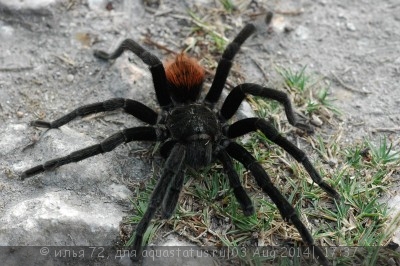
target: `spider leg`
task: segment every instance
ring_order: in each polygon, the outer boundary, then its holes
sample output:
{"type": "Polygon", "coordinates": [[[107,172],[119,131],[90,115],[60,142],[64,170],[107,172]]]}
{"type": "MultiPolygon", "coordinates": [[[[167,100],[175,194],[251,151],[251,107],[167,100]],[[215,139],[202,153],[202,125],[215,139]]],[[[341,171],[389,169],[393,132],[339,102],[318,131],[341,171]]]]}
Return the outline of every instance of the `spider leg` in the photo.
{"type": "Polygon", "coordinates": [[[167,189],[166,195],[163,200],[161,208],[162,216],[163,219],[169,219],[172,215],[176,207],[179,197],[181,191],[183,186],[184,180],[184,171],[180,171],[175,177],[168,188],[167,189]]]}
{"type": "Polygon", "coordinates": [[[254,96],[258,96],[272,99],[277,101],[284,105],[286,115],[290,124],[301,129],[311,133],[314,131],[312,127],[305,123],[298,121],[294,112],[289,98],[287,94],[278,90],[273,89],[269,88],[263,87],[257,84],[248,83],[244,83],[235,87],[229,94],[224,102],[220,112],[220,115],[226,120],[230,119],[236,112],[247,93],[254,96]]]}
{"type": "Polygon", "coordinates": [[[271,181],[268,175],[262,167],[250,153],[244,148],[235,142],[231,142],[227,147],[226,150],[230,156],[242,163],[252,174],[256,180],[257,183],[262,189],[271,199],[275,204],[284,220],[288,221],[290,220],[299,232],[304,242],[309,246],[313,248],[314,255],[322,265],[331,265],[320,248],[315,246],[314,241],[309,231],[301,221],[296,213],[295,209],[290,204],[274,185],[271,181]]]}
{"type": "Polygon", "coordinates": [[[247,24],[239,33],[236,37],[226,48],[218,64],[215,76],[212,84],[205,98],[205,102],[206,102],[212,105],[216,103],[220,96],[226,81],[228,75],[232,65],[232,60],[239,50],[241,46],[251,35],[256,29],[253,24],[247,24]]]}
{"type": "Polygon", "coordinates": [[[334,198],[339,200],[340,196],[337,191],[325,182],[313,166],[308,158],[305,153],[280,134],[275,128],[274,126],[263,119],[259,118],[248,118],[246,119],[240,120],[229,126],[226,130],[226,134],[228,138],[235,138],[254,131],[260,130],[267,138],[281,147],[285,150],[299,162],[302,164],[311,177],[313,181],[321,187],[325,191],[334,198]]]}
{"type": "Polygon", "coordinates": [[[145,141],[157,141],[162,138],[155,128],[151,127],[136,127],[125,129],[117,133],[112,135],[104,140],[102,142],[74,152],[66,156],[53,159],[42,164],[29,169],[25,171],[20,175],[22,180],[45,171],[57,168],[63,165],[68,164],[73,162],[77,162],[82,160],[96,155],[102,153],[108,152],[114,149],[119,145],[125,142],[126,143],[132,141],[142,140],[145,141]]]}
{"type": "MultiPolygon", "coordinates": [[[[169,219],[172,215],[176,207],[179,197],[180,192],[183,186],[185,172],[181,171],[174,179],[171,183],[167,188],[166,196],[164,197],[161,208],[162,218],[165,219],[169,219]]],[[[177,141],[169,139],[164,142],[161,146],[159,152],[164,159],[168,158],[172,150],[177,143],[177,141]]]]}
{"type": "Polygon", "coordinates": [[[131,253],[131,260],[139,260],[140,258],[143,236],[153,216],[157,209],[160,205],[167,191],[166,188],[170,185],[171,181],[178,178],[183,169],[183,162],[185,158],[186,151],[185,146],[180,144],[176,144],[172,150],[168,158],[165,163],[163,172],[157,184],[154,189],[148,205],[148,207],[143,217],[137,226],[135,233],[135,237],[133,243],[133,257],[131,253]]]}
{"type": "Polygon", "coordinates": [[[228,176],[230,185],[233,190],[234,194],[242,209],[245,216],[249,216],[253,214],[254,214],[254,208],[252,203],[249,197],[240,182],[240,181],[239,177],[237,173],[234,169],[232,160],[229,156],[225,151],[221,151],[218,155],[218,158],[222,163],[227,175],[228,176]]]}
{"type": "Polygon", "coordinates": [[[176,144],[178,142],[175,140],[169,139],[162,143],[159,150],[161,155],[164,159],[168,158],[169,155],[172,149],[176,144]]]}
{"type": "Polygon", "coordinates": [[[158,115],[157,113],[145,105],[137,101],[129,99],[119,98],[115,98],[106,101],[85,105],[78,108],[56,120],[51,122],[44,121],[40,120],[32,121],[31,124],[32,126],[48,128],[57,128],[61,126],[66,124],[77,117],[89,115],[90,114],[108,111],[112,111],[121,108],[127,113],[137,118],[142,121],[151,125],[155,125],[157,123],[158,115]]]}
{"type": "Polygon", "coordinates": [[[103,51],[99,50],[94,50],[94,56],[104,60],[109,60],[118,58],[126,49],[132,52],[142,60],[145,64],[149,66],[151,72],[157,99],[161,107],[166,108],[172,106],[172,101],[169,94],[168,89],[168,83],[166,77],[165,70],[161,60],[134,41],[130,39],[125,39],[113,53],[109,54],[103,51]]]}

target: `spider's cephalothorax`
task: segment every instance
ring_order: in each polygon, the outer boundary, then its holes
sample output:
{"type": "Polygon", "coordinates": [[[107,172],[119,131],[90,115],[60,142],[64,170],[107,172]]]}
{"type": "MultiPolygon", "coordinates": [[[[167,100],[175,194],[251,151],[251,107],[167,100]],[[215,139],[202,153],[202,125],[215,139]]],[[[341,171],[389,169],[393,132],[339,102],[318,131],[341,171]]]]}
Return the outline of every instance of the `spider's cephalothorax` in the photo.
{"type": "Polygon", "coordinates": [[[198,100],[204,77],[204,72],[197,62],[183,54],[179,54],[174,61],[168,62],[165,68],[160,60],[133,40],[127,39],[111,54],[96,50],[95,57],[108,60],[118,58],[125,49],[132,52],[148,65],[152,75],[157,100],[162,109],[160,114],[139,102],[132,99],[116,98],[83,106],[52,122],[40,121],[32,121],[33,126],[48,128],[57,128],[77,117],[99,112],[116,110],[121,108],[127,113],[149,125],[127,128],[110,136],[98,144],[87,147],[65,156],[51,160],[27,170],[20,175],[23,179],[72,162],[76,162],[101,153],[109,152],[121,144],[133,141],[161,141],[160,152],[166,159],[163,171],[155,187],[144,216],[137,226],[132,246],[133,254],[140,255],[143,236],[156,210],[160,207],[163,217],[167,218],[171,216],[178,202],[179,193],[183,187],[185,168],[190,167],[197,169],[206,166],[215,160],[222,164],[233,192],[245,215],[254,214],[253,204],[241,184],[240,179],[234,168],[232,158],[243,164],[253,176],[257,183],[276,205],[284,219],[293,223],[305,243],[313,248],[314,256],[322,265],[330,265],[320,248],[315,245],[311,234],[299,218],[295,210],[276,188],[263,168],[248,151],[233,139],[255,131],[260,131],[269,139],[281,147],[302,164],[314,182],[334,198],[339,199],[338,193],[323,180],[304,152],[298,148],[278,132],[271,123],[258,117],[248,118],[229,124],[230,120],[247,94],[273,99],[283,104],[289,123],[308,132],[312,132],[312,128],[298,120],[287,95],[280,91],[255,84],[247,83],[236,86],[228,95],[219,111],[215,111],[215,104],[219,99],[231,67],[233,59],[243,43],[255,30],[255,26],[249,23],[239,33],[233,41],[226,48],[218,65],[213,83],[203,100],[198,100]]]}
{"type": "Polygon", "coordinates": [[[166,126],[171,136],[171,141],[183,143],[186,147],[186,156],[185,161],[187,165],[195,169],[201,168],[210,164],[212,159],[212,154],[221,135],[221,127],[219,122],[216,117],[215,113],[205,106],[200,104],[194,103],[174,108],[168,115],[166,119],[166,126]]]}

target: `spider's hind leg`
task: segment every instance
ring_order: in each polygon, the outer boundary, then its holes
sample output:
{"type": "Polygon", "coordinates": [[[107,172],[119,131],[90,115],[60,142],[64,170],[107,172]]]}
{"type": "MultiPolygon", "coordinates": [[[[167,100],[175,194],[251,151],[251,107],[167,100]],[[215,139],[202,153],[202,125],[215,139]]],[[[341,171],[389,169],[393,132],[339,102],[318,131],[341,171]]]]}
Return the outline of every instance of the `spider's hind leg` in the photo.
{"type": "Polygon", "coordinates": [[[160,59],[145,49],[140,45],[136,42],[130,39],[125,39],[113,53],[109,54],[101,50],[94,50],[94,56],[101,59],[105,60],[109,60],[118,58],[126,49],[132,52],[142,60],[145,64],[149,66],[152,76],[157,99],[161,107],[166,108],[172,106],[172,101],[169,94],[168,89],[168,84],[166,76],[164,67],[160,59]]]}
{"type": "Polygon", "coordinates": [[[239,33],[236,37],[226,48],[218,64],[215,76],[212,84],[210,88],[208,93],[205,98],[205,102],[213,105],[217,102],[221,94],[231,68],[233,59],[239,50],[242,44],[254,33],[256,29],[253,24],[247,24],[239,33]]]}

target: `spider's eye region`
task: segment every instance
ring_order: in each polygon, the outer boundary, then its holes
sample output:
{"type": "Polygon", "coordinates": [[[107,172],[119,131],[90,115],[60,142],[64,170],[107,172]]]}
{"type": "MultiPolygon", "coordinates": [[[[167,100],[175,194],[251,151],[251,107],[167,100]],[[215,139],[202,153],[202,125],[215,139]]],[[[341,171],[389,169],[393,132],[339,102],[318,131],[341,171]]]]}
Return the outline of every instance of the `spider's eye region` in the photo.
{"type": "Polygon", "coordinates": [[[204,70],[194,58],[190,58],[185,53],[181,53],[172,61],[167,62],[165,67],[165,71],[167,79],[169,83],[172,96],[176,101],[180,102],[195,101],[198,97],[204,78],[204,70]]]}

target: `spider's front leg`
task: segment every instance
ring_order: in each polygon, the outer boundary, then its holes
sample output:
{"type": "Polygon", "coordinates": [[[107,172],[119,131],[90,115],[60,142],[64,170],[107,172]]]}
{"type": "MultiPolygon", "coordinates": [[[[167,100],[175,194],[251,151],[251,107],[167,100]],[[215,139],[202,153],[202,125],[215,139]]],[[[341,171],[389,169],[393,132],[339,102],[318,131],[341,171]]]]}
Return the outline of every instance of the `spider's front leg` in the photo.
{"type": "Polygon", "coordinates": [[[249,118],[240,120],[231,125],[227,128],[225,133],[228,138],[235,138],[254,131],[260,130],[267,138],[281,147],[302,164],[311,177],[314,182],[320,186],[323,190],[336,199],[340,200],[340,196],[337,191],[325,182],[311,163],[305,153],[280,134],[275,128],[274,126],[263,119],[259,118],[249,118]]]}
{"type": "Polygon", "coordinates": [[[245,216],[249,216],[253,214],[254,214],[254,207],[249,197],[241,184],[238,174],[235,170],[233,164],[232,160],[229,156],[225,151],[220,151],[218,155],[218,158],[222,163],[228,177],[230,186],[231,187],[236,198],[242,209],[245,216]]]}
{"type": "Polygon", "coordinates": [[[158,133],[156,129],[152,127],[136,127],[132,128],[125,129],[109,137],[100,143],[74,152],[66,156],[53,159],[42,164],[31,168],[25,171],[21,175],[21,179],[23,180],[27,178],[38,174],[45,171],[54,169],[66,164],[77,162],[82,160],[96,155],[102,153],[108,152],[116,148],[118,145],[132,141],[136,141],[140,140],[147,141],[152,141],[163,140],[164,138],[162,134],[158,133]]]}
{"type": "Polygon", "coordinates": [[[244,148],[235,142],[231,142],[226,149],[229,155],[244,165],[252,174],[256,180],[257,183],[262,189],[271,199],[275,204],[284,220],[288,221],[290,220],[297,229],[305,243],[312,248],[314,258],[316,258],[322,265],[327,266],[331,265],[320,248],[314,244],[314,241],[310,233],[306,227],[301,221],[295,210],[274,185],[268,175],[262,167],[250,153],[244,148]]]}
{"type": "Polygon", "coordinates": [[[180,192],[182,189],[184,182],[185,171],[180,171],[174,178],[170,185],[167,189],[166,194],[163,200],[161,208],[162,216],[163,219],[169,219],[172,215],[176,207],[179,198],[180,192]]]}
{"type": "MultiPolygon", "coordinates": [[[[171,182],[172,182],[178,178],[183,178],[183,173],[182,175],[184,165],[183,164],[185,158],[186,152],[186,147],[180,144],[176,144],[173,148],[168,158],[165,163],[164,167],[163,172],[155,187],[149,202],[148,207],[141,220],[137,226],[133,243],[132,245],[133,249],[131,253],[131,258],[134,262],[140,259],[143,236],[150,222],[156,211],[159,207],[164,198],[168,199],[167,201],[171,202],[175,201],[173,196],[177,194],[172,194],[170,193],[175,193],[179,194],[180,190],[178,191],[170,190],[166,189],[171,186],[171,182]],[[169,194],[166,195],[167,191],[169,194]]],[[[182,188],[179,182],[178,186],[182,188]]]]}
{"type": "Polygon", "coordinates": [[[284,105],[286,115],[290,124],[303,130],[309,133],[313,133],[314,131],[313,127],[297,119],[291,104],[290,99],[286,93],[274,89],[263,87],[257,84],[249,83],[245,83],[235,87],[229,94],[225,100],[222,107],[220,111],[220,115],[226,120],[230,119],[236,112],[247,94],[258,96],[275,100],[279,102],[284,105]]]}

